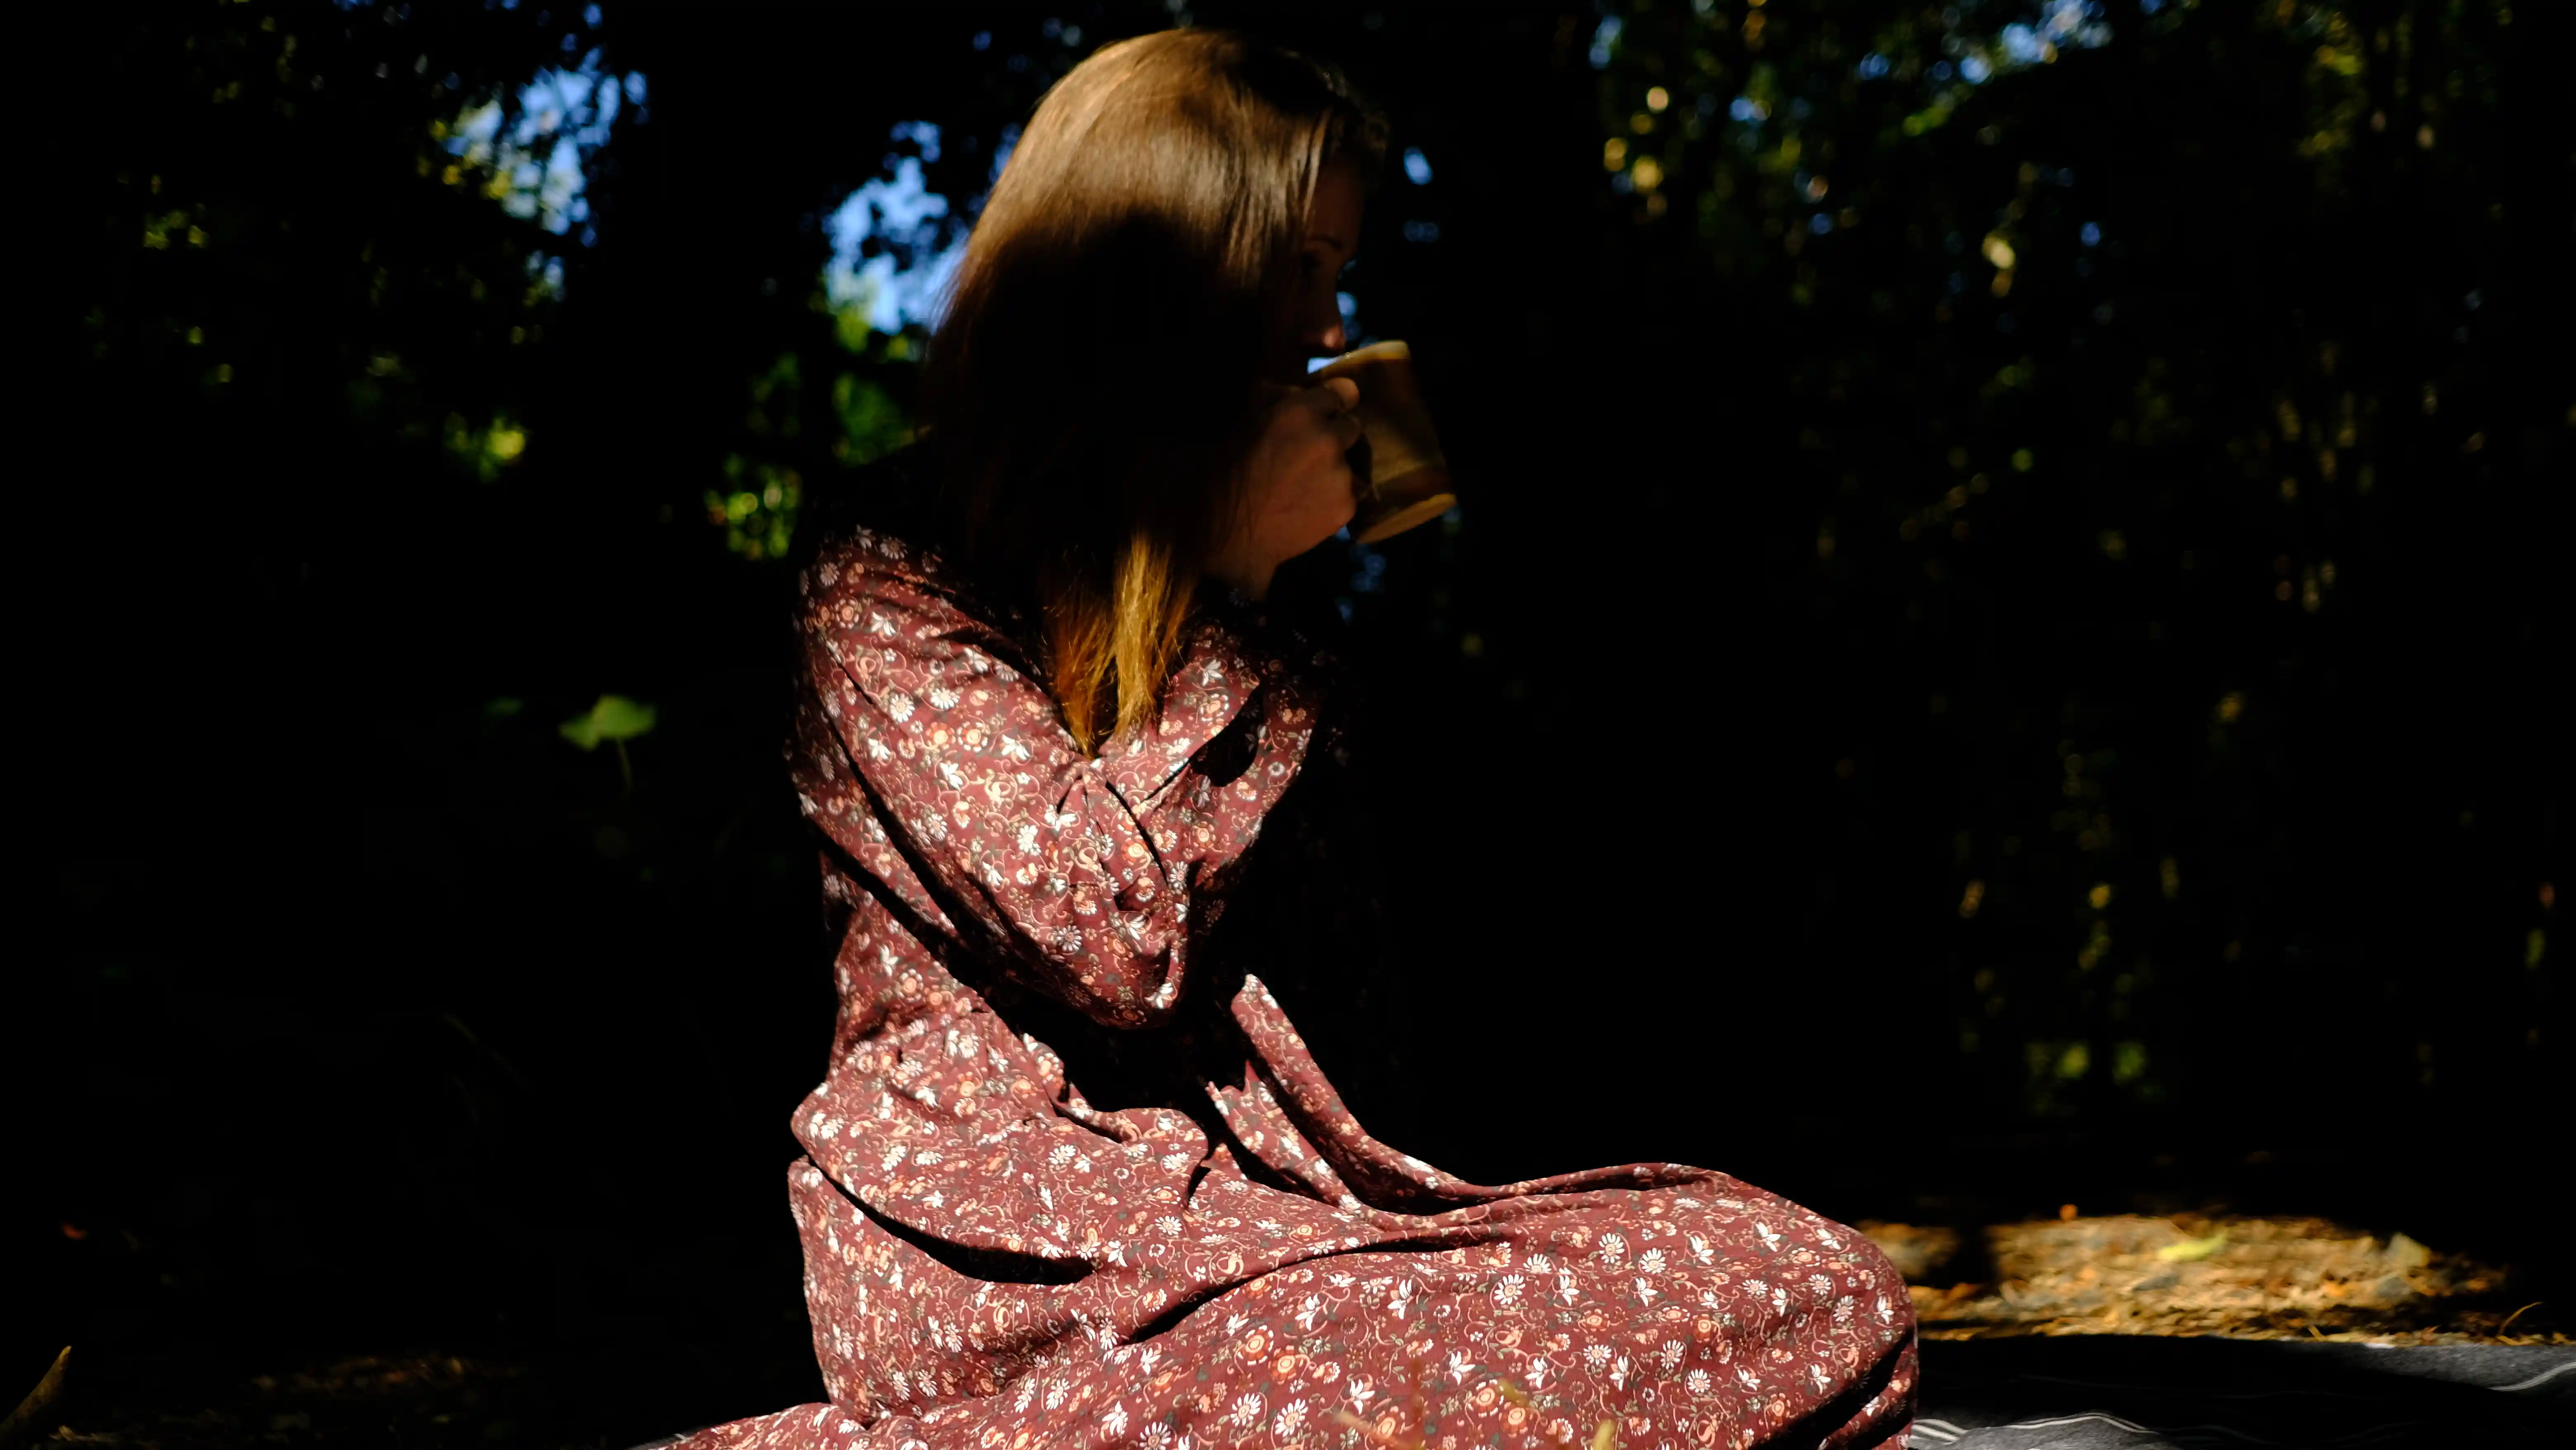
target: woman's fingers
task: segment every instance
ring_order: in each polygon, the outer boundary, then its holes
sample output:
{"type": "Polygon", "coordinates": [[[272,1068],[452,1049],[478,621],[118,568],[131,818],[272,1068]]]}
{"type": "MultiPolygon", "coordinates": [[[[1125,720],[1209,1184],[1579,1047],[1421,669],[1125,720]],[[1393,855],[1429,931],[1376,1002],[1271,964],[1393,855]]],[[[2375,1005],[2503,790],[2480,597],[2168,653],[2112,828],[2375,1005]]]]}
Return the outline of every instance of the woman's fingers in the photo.
{"type": "Polygon", "coordinates": [[[1323,422],[1334,439],[1337,450],[1346,450],[1357,443],[1362,431],[1355,409],[1359,398],[1359,391],[1355,383],[1346,378],[1336,377],[1327,380],[1310,393],[1324,413],[1323,422]]]}
{"type": "MultiPolygon", "coordinates": [[[[1331,378],[1312,388],[1265,383],[1255,392],[1263,411],[1259,434],[1243,464],[1243,514],[1218,549],[1214,566],[1218,578],[1267,581],[1270,571],[1286,559],[1305,553],[1346,525],[1355,514],[1357,478],[1347,452],[1362,434],[1353,410],[1360,396],[1359,387],[1349,379],[1331,378]]],[[[1257,595],[1259,587],[1241,585],[1257,595]]]]}

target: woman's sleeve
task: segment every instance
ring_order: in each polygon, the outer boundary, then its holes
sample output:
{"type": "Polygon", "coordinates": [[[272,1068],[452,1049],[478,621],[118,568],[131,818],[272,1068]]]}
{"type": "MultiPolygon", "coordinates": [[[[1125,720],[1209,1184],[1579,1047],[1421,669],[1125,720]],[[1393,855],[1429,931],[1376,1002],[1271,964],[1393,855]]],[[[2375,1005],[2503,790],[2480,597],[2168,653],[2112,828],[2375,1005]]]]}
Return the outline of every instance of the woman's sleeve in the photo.
{"type": "Polygon", "coordinates": [[[1111,736],[1095,761],[1081,756],[1049,691],[1016,663],[1017,649],[924,568],[885,568],[903,543],[863,532],[811,565],[803,577],[802,688],[790,756],[803,809],[838,846],[885,886],[918,936],[1001,964],[1024,982],[1109,1025],[1146,1026],[1170,1015],[1185,987],[1193,923],[1219,914],[1230,872],[1257,836],[1265,815],[1296,778],[1313,739],[1325,658],[1238,596],[1193,620],[1158,721],[1111,736]]]}

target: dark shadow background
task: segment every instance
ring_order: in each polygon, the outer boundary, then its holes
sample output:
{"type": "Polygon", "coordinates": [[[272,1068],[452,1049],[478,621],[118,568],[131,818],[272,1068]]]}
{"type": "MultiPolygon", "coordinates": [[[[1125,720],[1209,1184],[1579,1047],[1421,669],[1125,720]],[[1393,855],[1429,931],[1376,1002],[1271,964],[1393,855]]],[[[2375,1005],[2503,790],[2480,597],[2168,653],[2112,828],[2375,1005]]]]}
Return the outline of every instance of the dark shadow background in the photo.
{"type": "MultiPolygon", "coordinates": [[[[1846,1218],[2202,1207],[2325,1213],[2550,1274],[2543,1174],[2564,1089],[2565,676],[2567,149],[2535,6],[2078,4],[2091,44],[2042,4],[1285,5],[1198,5],[1343,61],[1431,177],[1390,176],[1350,283],[1362,334],[1412,340],[1468,502],[1455,520],[1370,550],[1328,545],[1287,586],[1361,664],[1401,990],[1361,1013],[1289,1002],[1328,1060],[1398,1062],[1355,1106],[1381,1135],[1472,1179],[1646,1158],[1710,1163],[1846,1218]]],[[[10,956],[4,1399],[73,1341],[104,1385],[178,1385],[381,1348],[514,1357],[565,1434],[615,1445],[816,1394],[784,1187],[788,1110],[821,1074],[831,1012],[807,847],[780,769],[784,577],[773,555],[795,503],[901,433],[913,348],[818,308],[831,208],[908,155],[965,218],[1006,126],[1101,41],[1168,23],[1161,5],[572,7],[244,3],[97,7],[63,39],[59,272],[36,291],[30,428],[53,443],[20,482],[22,943],[10,956]],[[430,127],[589,52],[648,83],[584,164],[591,216],[559,235],[505,210],[430,127]],[[653,706],[650,731],[585,752],[558,733],[608,692],[653,706]],[[936,122],[940,157],[891,127],[936,122]]]]}

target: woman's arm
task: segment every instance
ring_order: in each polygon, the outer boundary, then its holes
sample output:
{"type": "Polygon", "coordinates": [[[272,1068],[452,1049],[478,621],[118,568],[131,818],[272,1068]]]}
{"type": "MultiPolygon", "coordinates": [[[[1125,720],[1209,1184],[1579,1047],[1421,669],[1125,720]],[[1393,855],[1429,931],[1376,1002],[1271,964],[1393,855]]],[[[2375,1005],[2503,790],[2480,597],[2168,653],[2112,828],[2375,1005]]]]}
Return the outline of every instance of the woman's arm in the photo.
{"type": "Polygon", "coordinates": [[[1080,756],[1052,695],[1020,666],[1016,647],[939,582],[937,567],[905,560],[901,541],[861,532],[820,557],[805,575],[802,695],[790,754],[803,807],[842,850],[889,887],[914,923],[1109,1025],[1142,1026],[1167,1018],[1181,997],[1192,921],[1220,910],[1227,873],[1257,836],[1263,817],[1297,776],[1315,727],[1316,660],[1241,600],[1194,619],[1158,721],[1111,736],[1095,761],[1080,756]]]}

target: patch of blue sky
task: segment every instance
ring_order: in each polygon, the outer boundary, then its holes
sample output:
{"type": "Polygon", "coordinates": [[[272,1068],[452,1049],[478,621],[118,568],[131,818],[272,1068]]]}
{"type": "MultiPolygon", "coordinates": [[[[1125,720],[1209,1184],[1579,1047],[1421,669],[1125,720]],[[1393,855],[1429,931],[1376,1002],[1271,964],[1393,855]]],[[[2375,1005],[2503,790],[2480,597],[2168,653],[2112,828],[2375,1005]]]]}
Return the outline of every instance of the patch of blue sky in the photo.
{"type": "Polygon", "coordinates": [[[1937,83],[1948,81],[1954,74],[1972,84],[1983,84],[1995,77],[2050,62],[2061,50],[2098,48],[2113,39],[2100,0],[2042,0],[2033,18],[2006,23],[1988,39],[1958,32],[1944,36],[1943,51],[1956,58],[1955,71],[1948,61],[1929,67],[1930,78],[1937,83]]]}
{"type": "MultiPolygon", "coordinates": [[[[2017,6],[1994,7],[2019,10],[2021,17],[1989,33],[1975,30],[1964,6],[1943,11],[1946,23],[1935,54],[1924,55],[1921,76],[1935,92],[1957,81],[1979,86],[2024,68],[2047,63],[2064,50],[2099,48],[2114,39],[2103,0],[2024,0],[2017,6]]],[[[1853,73],[1857,80],[1876,80],[1898,73],[1899,59],[1884,53],[1870,52],[1857,59],[1853,73]]],[[[1592,61],[1597,68],[1606,65],[1620,20],[1605,16],[1595,34],[1592,61]]],[[[1771,111],[1749,97],[1737,97],[1727,109],[1738,122],[1768,120],[1771,111]]],[[[2151,15],[2163,7],[2159,0],[2141,0],[2142,11],[2151,15]]]]}
{"type": "Polygon", "coordinates": [[[827,301],[835,312],[858,312],[873,330],[897,335],[909,324],[932,325],[943,292],[961,262],[965,244],[964,228],[948,225],[952,210],[947,196],[927,189],[920,157],[896,157],[891,175],[865,182],[824,220],[833,252],[822,273],[827,301]],[[872,239],[884,245],[871,256],[865,250],[872,239]]]}
{"type": "Polygon", "coordinates": [[[2000,50],[1998,69],[2013,69],[2047,62],[2053,50],[2098,48],[2114,38],[2100,0],[2042,0],[2035,19],[2007,24],[1996,34],[1995,43],[2000,50]]]}
{"type": "Polygon", "coordinates": [[[2047,0],[2043,27],[2059,44],[2085,48],[2096,48],[2110,40],[2112,31],[2104,20],[2106,10],[2099,0],[2047,0]]]}
{"type": "MultiPolygon", "coordinates": [[[[1003,126],[996,146],[987,185],[998,182],[1021,136],[1021,127],[1015,122],[1003,126]]],[[[980,200],[970,206],[970,213],[980,210],[980,200]]]]}
{"type": "Polygon", "coordinates": [[[543,297],[560,298],[564,292],[564,267],[561,258],[534,251],[526,259],[531,288],[543,297]]]}
{"type": "MultiPolygon", "coordinates": [[[[827,305],[837,314],[862,319],[871,330],[897,335],[910,325],[933,326],[945,292],[963,258],[969,221],[980,211],[986,194],[971,197],[960,211],[945,194],[929,190],[923,164],[940,160],[944,135],[936,123],[909,120],[892,126],[888,138],[898,149],[886,156],[884,174],[861,185],[824,218],[833,251],[821,274],[827,305]]],[[[997,136],[987,182],[998,182],[1021,135],[1020,126],[1010,123],[997,136]]]]}
{"type": "Polygon", "coordinates": [[[1597,70],[1607,69],[1623,27],[1621,18],[1614,15],[1603,17],[1596,28],[1587,56],[1590,65],[1597,70]]]}
{"type": "Polygon", "coordinates": [[[608,143],[623,106],[630,101],[640,106],[646,92],[643,74],[612,75],[601,70],[601,52],[594,48],[572,68],[545,68],[518,91],[515,119],[507,116],[500,97],[489,97],[467,107],[450,125],[444,148],[467,165],[488,170],[503,182],[498,199],[504,210],[561,237],[579,226],[582,245],[595,245],[596,235],[587,194],[586,161],[608,143]]]}
{"type": "Polygon", "coordinates": [[[916,147],[923,162],[935,164],[941,157],[941,130],[936,124],[924,121],[897,122],[890,130],[890,138],[897,143],[907,143],[916,147]]]}

